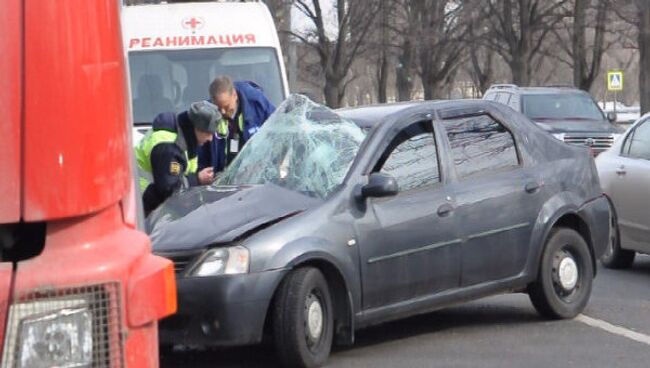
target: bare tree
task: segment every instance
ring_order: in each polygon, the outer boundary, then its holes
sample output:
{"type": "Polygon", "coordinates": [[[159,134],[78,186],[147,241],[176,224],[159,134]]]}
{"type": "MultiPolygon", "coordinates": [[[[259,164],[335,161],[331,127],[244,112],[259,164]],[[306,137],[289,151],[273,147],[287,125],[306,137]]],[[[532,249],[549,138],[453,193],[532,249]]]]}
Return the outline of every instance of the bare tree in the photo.
{"type": "Polygon", "coordinates": [[[350,80],[348,75],[351,67],[356,58],[362,53],[368,33],[376,18],[379,8],[379,2],[375,0],[336,0],[335,9],[336,30],[334,36],[330,37],[326,28],[326,22],[320,0],[295,0],[294,5],[312,24],[313,28],[305,32],[293,32],[292,34],[302,42],[314,48],[319,57],[325,80],[323,91],[327,105],[334,108],[340,107],[350,80]]]}
{"type": "Polygon", "coordinates": [[[640,98],[641,112],[645,113],[650,111],[650,3],[646,0],[636,0],[636,4],[638,8],[639,20],[638,24],[639,30],[638,38],[639,54],[639,78],[640,98]]]}
{"type": "Polygon", "coordinates": [[[411,4],[416,15],[416,22],[421,40],[419,44],[419,71],[423,86],[425,99],[442,98],[442,85],[450,82],[450,78],[461,64],[461,58],[464,47],[463,42],[467,27],[467,23],[462,21],[461,16],[463,9],[463,2],[451,0],[416,0],[411,4]]]}
{"type": "Polygon", "coordinates": [[[481,16],[477,8],[473,4],[472,8],[466,10],[467,15],[464,21],[468,22],[468,30],[466,43],[469,55],[469,60],[468,73],[479,92],[482,96],[494,81],[494,53],[480,40],[481,28],[486,27],[488,22],[481,16]]]}
{"type": "Polygon", "coordinates": [[[509,65],[514,83],[525,86],[530,84],[532,68],[536,58],[542,57],[541,49],[549,34],[563,17],[562,10],[568,0],[486,0],[480,2],[483,15],[490,23],[487,31],[483,35],[482,39],[489,47],[500,55],[509,65]]]}
{"type": "Polygon", "coordinates": [[[640,95],[639,97],[641,113],[650,112],[650,1],[644,0],[614,0],[613,9],[621,20],[632,27],[636,32],[636,37],[632,36],[630,40],[635,42],[635,44],[627,45],[639,49],[639,71],[638,80],[640,95]]]}
{"type": "Polygon", "coordinates": [[[554,46],[545,54],[553,59],[569,66],[573,71],[573,85],[586,91],[590,91],[594,82],[599,75],[604,54],[613,45],[612,37],[606,41],[606,36],[610,27],[608,15],[611,9],[612,0],[573,0],[566,5],[567,20],[553,31],[556,36],[554,46]]]}
{"type": "Polygon", "coordinates": [[[388,88],[389,66],[390,51],[389,38],[390,27],[389,22],[389,16],[391,8],[391,4],[389,4],[389,0],[380,0],[380,7],[379,11],[380,17],[378,24],[379,41],[377,47],[378,56],[377,59],[376,75],[377,79],[377,92],[378,102],[382,103],[386,103],[388,99],[388,88]]]}
{"type": "Polygon", "coordinates": [[[395,72],[395,85],[397,92],[397,101],[406,101],[411,100],[416,78],[417,68],[417,56],[418,34],[419,27],[417,17],[416,1],[410,0],[392,0],[391,17],[389,17],[389,27],[391,31],[392,46],[396,55],[395,72]]]}

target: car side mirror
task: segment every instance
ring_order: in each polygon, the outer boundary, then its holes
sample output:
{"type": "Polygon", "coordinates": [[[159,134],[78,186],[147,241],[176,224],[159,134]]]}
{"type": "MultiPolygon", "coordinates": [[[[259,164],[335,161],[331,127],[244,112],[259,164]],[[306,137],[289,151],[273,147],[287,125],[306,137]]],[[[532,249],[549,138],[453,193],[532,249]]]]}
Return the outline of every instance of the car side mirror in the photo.
{"type": "Polygon", "coordinates": [[[616,123],[617,119],[617,114],[615,112],[611,111],[609,112],[607,112],[607,118],[609,122],[613,124],[616,123]]]}
{"type": "Polygon", "coordinates": [[[362,187],[361,193],[364,198],[375,197],[384,197],[393,196],[397,194],[399,189],[396,179],[390,175],[383,173],[379,173],[378,172],[370,174],[368,184],[362,187]]]}

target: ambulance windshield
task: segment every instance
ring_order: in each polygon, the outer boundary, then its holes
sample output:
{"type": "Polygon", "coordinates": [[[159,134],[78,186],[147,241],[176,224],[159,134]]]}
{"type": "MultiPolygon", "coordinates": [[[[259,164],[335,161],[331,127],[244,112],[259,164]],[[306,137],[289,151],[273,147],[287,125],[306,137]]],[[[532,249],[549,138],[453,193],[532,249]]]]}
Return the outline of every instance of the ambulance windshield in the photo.
{"type": "Polygon", "coordinates": [[[216,181],[215,185],[250,185],[270,183],[316,198],[325,198],[340,186],[355,158],[361,144],[367,133],[354,123],[341,117],[333,111],[324,106],[315,103],[301,95],[291,95],[269,118],[258,133],[249,141],[231,164],[216,181]]]}
{"type": "Polygon", "coordinates": [[[259,85],[269,99],[277,106],[285,98],[277,55],[273,48],[246,47],[248,48],[219,48],[143,51],[133,51],[129,53],[130,78],[133,107],[133,123],[151,123],[158,113],[168,111],[180,112],[187,109],[191,102],[208,98],[208,86],[213,79],[220,75],[227,75],[236,81],[240,80],[251,81],[259,85]]]}

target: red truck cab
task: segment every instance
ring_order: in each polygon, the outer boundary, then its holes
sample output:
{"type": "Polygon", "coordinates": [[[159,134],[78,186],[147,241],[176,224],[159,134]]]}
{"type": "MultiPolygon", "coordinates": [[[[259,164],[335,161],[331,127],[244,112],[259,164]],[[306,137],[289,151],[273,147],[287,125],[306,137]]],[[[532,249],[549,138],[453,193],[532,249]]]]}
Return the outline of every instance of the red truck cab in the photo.
{"type": "Polygon", "coordinates": [[[0,62],[0,191],[3,197],[0,203],[0,367],[34,368],[58,366],[127,367],[158,367],[157,321],[176,311],[176,292],[173,267],[170,261],[151,254],[149,238],[137,229],[137,207],[130,146],[130,117],[124,58],[120,30],[120,3],[116,0],[4,0],[0,14],[0,49],[4,52],[0,62]]]}

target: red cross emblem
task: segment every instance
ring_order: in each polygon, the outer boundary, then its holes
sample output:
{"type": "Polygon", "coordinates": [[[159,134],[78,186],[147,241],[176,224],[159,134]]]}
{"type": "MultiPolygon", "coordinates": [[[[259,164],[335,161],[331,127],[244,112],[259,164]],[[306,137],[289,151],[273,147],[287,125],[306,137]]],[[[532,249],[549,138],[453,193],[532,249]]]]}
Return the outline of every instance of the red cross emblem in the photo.
{"type": "Polygon", "coordinates": [[[188,29],[189,29],[193,32],[194,32],[198,29],[204,28],[203,27],[205,23],[203,19],[199,17],[188,17],[184,19],[183,18],[182,24],[183,28],[188,29]]]}

